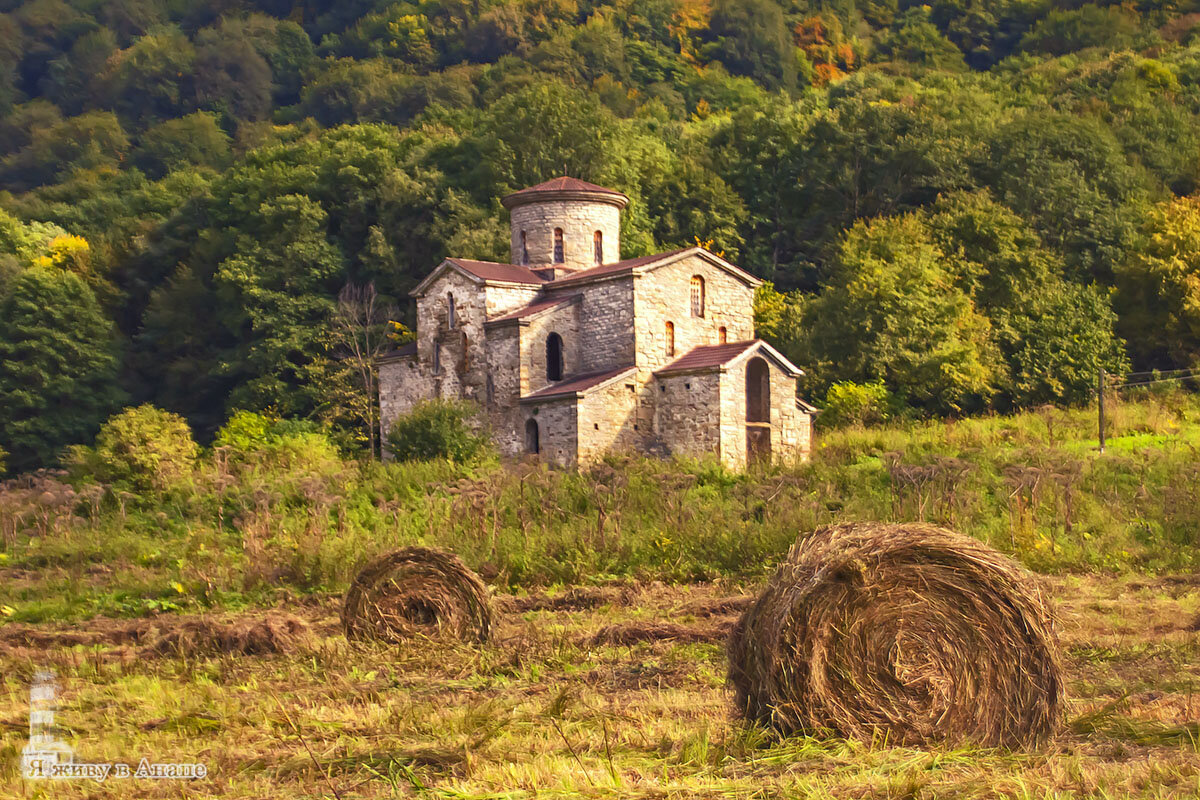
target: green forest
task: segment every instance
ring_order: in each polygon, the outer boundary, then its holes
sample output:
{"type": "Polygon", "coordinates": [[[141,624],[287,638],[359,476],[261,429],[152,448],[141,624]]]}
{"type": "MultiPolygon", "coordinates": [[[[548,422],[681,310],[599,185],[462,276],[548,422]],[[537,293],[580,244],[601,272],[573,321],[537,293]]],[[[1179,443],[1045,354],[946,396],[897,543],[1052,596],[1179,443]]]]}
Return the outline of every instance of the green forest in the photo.
{"type": "Polygon", "coordinates": [[[1113,6],[1046,0],[680,0],[307,0],[0,0],[0,454],[0,469],[15,473],[55,464],[70,445],[91,443],[102,422],[127,406],[150,404],[183,416],[204,442],[238,409],[324,426],[346,447],[363,446],[373,416],[362,374],[347,363],[348,341],[372,332],[347,322],[346,298],[374,292],[390,335],[401,338],[411,320],[407,292],[446,255],[505,261],[508,223],[498,197],[565,172],[627,193],[622,258],[700,243],[769,282],[756,298],[758,330],[809,373],[802,391],[814,403],[923,417],[1087,402],[1100,371],[1186,373],[1200,357],[1200,5],[1153,0],[1113,6]]]}

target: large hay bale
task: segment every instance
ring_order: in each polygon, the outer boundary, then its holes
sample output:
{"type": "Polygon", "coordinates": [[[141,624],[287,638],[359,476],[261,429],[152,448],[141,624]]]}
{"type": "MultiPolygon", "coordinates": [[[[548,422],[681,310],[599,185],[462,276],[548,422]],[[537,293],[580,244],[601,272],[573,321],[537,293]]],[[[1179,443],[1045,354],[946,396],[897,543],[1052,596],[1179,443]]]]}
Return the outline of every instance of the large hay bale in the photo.
{"type": "Polygon", "coordinates": [[[491,637],[493,622],[493,611],[487,586],[457,556],[441,551],[419,547],[408,547],[377,558],[363,568],[346,593],[342,616],[343,627],[348,638],[365,638],[396,642],[418,635],[432,637],[451,636],[463,641],[483,643],[491,637]]]}
{"type": "Polygon", "coordinates": [[[734,627],[729,643],[729,678],[735,690],[737,706],[747,718],[788,734],[823,734],[909,745],[946,741],[969,741],[988,746],[1018,746],[1036,743],[1052,733],[1060,721],[1064,695],[1061,660],[1049,605],[1037,580],[1013,561],[974,539],[932,525],[859,523],[824,527],[798,541],[760,596],[734,627]]]}

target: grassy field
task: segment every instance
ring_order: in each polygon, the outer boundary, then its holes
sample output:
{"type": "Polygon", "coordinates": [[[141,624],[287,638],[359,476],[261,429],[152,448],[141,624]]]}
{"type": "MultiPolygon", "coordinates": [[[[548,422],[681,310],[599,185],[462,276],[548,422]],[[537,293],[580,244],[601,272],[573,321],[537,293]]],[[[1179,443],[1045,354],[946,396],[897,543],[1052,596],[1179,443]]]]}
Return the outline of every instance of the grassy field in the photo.
{"type": "MultiPolygon", "coordinates": [[[[296,611],[312,625],[314,635],[286,653],[257,656],[181,652],[159,655],[131,638],[128,624],[101,620],[66,630],[46,625],[0,627],[0,724],[0,797],[553,797],[569,795],[655,797],[1192,797],[1200,793],[1200,639],[1200,579],[1073,576],[1052,579],[1069,657],[1069,727],[1041,752],[1007,752],[966,748],[918,750],[809,739],[775,740],[736,721],[724,682],[723,637],[746,597],[744,586],[633,584],[500,598],[505,611],[496,642],[484,648],[352,645],[338,634],[335,598],[316,598],[296,611]],[[143,780],[34,786],[16,775],[18,752],[24,743],[28,685],[34,665],[53,665],[64,681],[59,720],[83,761],[203,761],[210,776],[188,784],[143,780]]],[[[166,629],[183,620],[172,616],[154,623],[166,629]]]]}
{"type": "Polygon", "coordinates": [[[0,797],[505,797],[587,795],[666,797],[1125,797],[1200,796],[1200,502],[1200,405],[1192,395],[1128,397],[1115,406],[1109,452],[1094,450],[1094,412],[1087,409],[827,432],[809,464],[735,476],[710,463],[614,459],[589,470],[566,473],[486,461],[475,464],[359,465],[308,435],[249,452],[209,452],[180,484],[153,491],[52,475],[9,482],[0,493],[0,797]],[[987,541],[1045,575],[1060,609],[1069,670],[1068,726],[1045,750],[1019,753],[950,747],[926,751],[839,741],[777,740],[736,720],[724,681],[723,641],[734,619],[800,531],[845,519],[922,519],[950,525],[987,541]],[[338,632],[338,599],[357,567],[374,554],[407,543],[454,549],[494,587],[503,614],[497,641],[483,648],[349,644],[338,632]],[[195,782],[28,783],[17,775],[33,673],[53,666],[63,686],[58,721],[82,761],[202,761],[209,777],[195,782]],[[275,654],[206,649],[206,633],[177,637],[198,619],[210,626],[258,619],[269,611],[296,614],[312,631],[275,654]]]}

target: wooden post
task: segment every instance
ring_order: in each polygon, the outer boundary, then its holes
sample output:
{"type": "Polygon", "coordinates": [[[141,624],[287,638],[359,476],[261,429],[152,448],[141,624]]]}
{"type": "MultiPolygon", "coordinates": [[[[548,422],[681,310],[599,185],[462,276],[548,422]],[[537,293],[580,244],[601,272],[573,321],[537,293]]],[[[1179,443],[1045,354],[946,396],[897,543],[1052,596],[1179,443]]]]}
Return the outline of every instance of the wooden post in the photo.
{"type": "Polygon", "coordinates": [[[1105,395],[1106,373],[1102,367],[1099,372],[1098,391],[1098,418],[1099,450],[1102,454],[1105,450],[1106,441],[1105,408],[1105,395]]]}

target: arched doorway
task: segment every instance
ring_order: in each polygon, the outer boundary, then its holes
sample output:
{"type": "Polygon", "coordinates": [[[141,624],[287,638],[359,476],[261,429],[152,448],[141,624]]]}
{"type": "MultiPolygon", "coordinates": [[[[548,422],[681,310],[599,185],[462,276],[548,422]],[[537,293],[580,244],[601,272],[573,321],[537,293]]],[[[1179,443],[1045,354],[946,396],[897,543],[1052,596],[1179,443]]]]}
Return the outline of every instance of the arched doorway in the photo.
{"type": "Polygon", "coordinates": [[[536,419],[529,419],[526,424],[525,429],[525,447],[528,454],[536,455],[540,453],[540,446],[539,427],[536,419]]]}
{"type": "Polygon", "coordinates": [[[746,371],[746,421],[747,461],[751,463],[769,460],[771,451],[770,402],[770,370],[765,360],[756,356],[748,363],[746,371]]]}
{"type": "Polygon", "coordinates": [[[563,342],[561,336],[556,333],[550,333],[546,342],[546,376],[549,381],[562,381],[564,368],[563,349],[563,342]]]}

